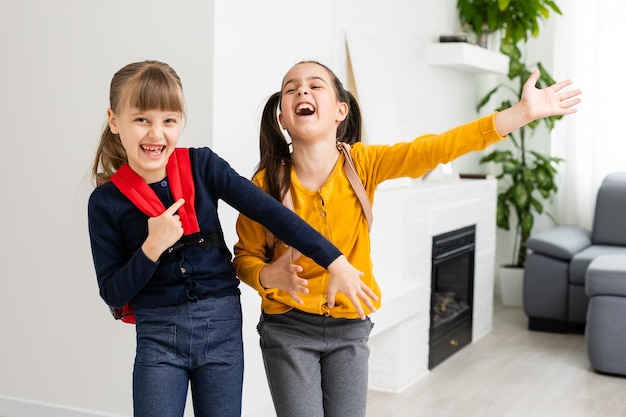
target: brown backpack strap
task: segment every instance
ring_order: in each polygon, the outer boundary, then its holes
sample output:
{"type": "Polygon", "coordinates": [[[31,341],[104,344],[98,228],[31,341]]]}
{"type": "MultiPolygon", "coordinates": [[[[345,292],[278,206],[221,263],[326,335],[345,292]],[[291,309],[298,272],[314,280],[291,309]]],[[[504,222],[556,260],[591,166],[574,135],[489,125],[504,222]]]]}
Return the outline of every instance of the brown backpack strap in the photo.
{"type": "Polygon", "coordinates": [[[344,170],[349,181],[360,202],[370,230],[371,230],[373,219],[372,207],[365,189],[359,177],[350,153],[350,144],[343,142],[337,142],[337,148],[343,153],[345,158],[344,165],[344,170]]]}
{"type": "MultiPolygon", "coordinates": [[[[358,174],[350,153],[350,145],[344,142],[337,142],[337,149],[344,154],[344,171],[356,195],[360,202],[370,230],[373,222],[373,214],[371,204],[363,184],[358,176],[358,174]]],[[[289,187],[283,198],[282,204],[294,212],[294,207],[290,189],[289,187]]],[[[266,230],[266,245],[269,250],[273,250],[275,248],[276,240],[274,235],[268,230],[266,230]]],[[[282,169],[278,176],[284,175],[282,169]]],[[[280,167],[284,170],[284,165],[280,167]]]]}

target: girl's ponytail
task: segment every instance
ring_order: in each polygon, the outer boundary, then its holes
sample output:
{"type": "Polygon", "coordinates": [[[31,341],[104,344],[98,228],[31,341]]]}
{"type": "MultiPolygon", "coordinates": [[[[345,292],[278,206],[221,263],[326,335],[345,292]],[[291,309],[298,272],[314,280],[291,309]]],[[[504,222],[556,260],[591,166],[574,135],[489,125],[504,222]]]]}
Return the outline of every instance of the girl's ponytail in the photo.
{"type": "Polygon", "coordinates": [[[260,161],[255,174],[265,169],[266,173],[265,177],[267,185],[267,192],[279,201],[282,201],[283,197],[289,188],[292,162],[288,143],[280,128],[277,116],[279,106],[281,98],[280,92],[275,92],[268,100],[263,110],[260,131],[260,161]]]}
{"type": "Polygon", "coordinates": [[[106,122],[102,132],[99,144],[96,153],[92,169],[92,175],[96,184],[99,185],[110,180],[113,175],[127,160],[126,152],[121,143],[119,136],[112,133],[109,126],[108,122],[106,122]]]}
{"type": "Polygon", "coordinates": [[[345,97],[345,101],[349,107],[348,116],[340,124],[337,129],[337,140],[341,142],[345,142],[349,144],[353,144],[357,142],[361,142],[361,117],[360,108],[356,99],[353,94],[346,90],[341,86],[342,91],[338,92],[341,99],[345,97]]]}

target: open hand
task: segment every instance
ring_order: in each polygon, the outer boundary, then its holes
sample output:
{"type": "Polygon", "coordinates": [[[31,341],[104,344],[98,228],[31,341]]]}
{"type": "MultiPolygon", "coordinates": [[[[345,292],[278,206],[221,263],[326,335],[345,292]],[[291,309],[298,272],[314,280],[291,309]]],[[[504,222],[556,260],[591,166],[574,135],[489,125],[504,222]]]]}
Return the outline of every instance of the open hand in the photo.
{"type": "Polygon", "coordinates": [[[501,136],[505,136],[514,131],[536,120],[547,117],[554,116],[560,116],[574,113],[578,110],[575,106],[581,102],[581,90],[577,89],[564,91],[564,88],[572,84],[572,80],[564,80],[542,89],[537,88],[536,84],[540,76],[539,70],[535,70],[525,83],[522,90],[522,96],[519,102],[508,108],[496,114],[494,121],[496,129],[501,136]]]}
{"type": "Polygon", "coordinates": [[[531,121],[551,116],[567,115],[577,111],[575,106],[582,101],[578,96],[582,93],[579,89],[563,91],[564,89],[572,84],[572,80],[563,80],[543,89],[536,88],[536,84],[540,76],[540,70],[535,70],[524,84],[522,91],[521,103],[527,107],[531,121]]]}
{"type": "Polygon", "coordinates": [[[285,252],[271,264],[262,268],[260,275],[260,283],[266,288],[276,288],[286,292],[299,304],[304,304],[298,293],[307,294],[309,291],[307,287],[308,281],[298,276],[298,273],[303,271],[302,266],[291,263],[301,256],[299,252],[290,247],[285,252]]]}
{"type": "Polygon", "coordinates": [[[327,298],[327,304],[329,308],[334,307],[337,291],[346,295],[355,307],[361,319],[365,319],[366,317],[360,301],[362,301],[372,313],[376,311],[372,301],[377,301],[378,297],[361,279],[363,273],[352,266],[343,255],[334,261],[328,268],[330,275],[327,298]]]}

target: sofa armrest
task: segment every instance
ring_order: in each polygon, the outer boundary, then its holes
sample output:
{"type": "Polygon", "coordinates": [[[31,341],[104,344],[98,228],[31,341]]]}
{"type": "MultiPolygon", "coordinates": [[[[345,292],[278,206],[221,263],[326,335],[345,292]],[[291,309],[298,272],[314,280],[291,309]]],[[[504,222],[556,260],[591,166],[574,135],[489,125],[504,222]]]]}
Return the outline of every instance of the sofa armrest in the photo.
{"type": "Polygon", "coordinates": [[[560,226],[533,235],[528,239],[527,244],[528,248],[535,252],[555,258],[566,260],[570,260],[574,255],[583,249],[591,245],[591,232],[577,226],[560,226]]]}

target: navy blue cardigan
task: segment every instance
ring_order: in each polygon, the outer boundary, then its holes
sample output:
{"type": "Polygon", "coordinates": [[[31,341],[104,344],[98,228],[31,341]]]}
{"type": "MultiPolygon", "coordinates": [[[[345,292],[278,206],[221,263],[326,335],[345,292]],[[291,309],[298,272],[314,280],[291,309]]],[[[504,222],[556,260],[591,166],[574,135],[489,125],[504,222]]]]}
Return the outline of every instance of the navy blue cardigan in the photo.
{"type": "MultiPolygon", "coordinates": [[[[108,305],[117,307],[129,302],[136,308],[177,305],[187,301],[234,294],[239,294],[239,282],[231,262],[231,252],[224,248],[214,247],[207,249],[197,245],[189,246],[170,255],[163,255],[156,263],[146,257],[141,248],[148,234],[147,217],[126,198],[110,181],[94,189],[88,201],[88,219],[92,253],[101,296],[108,305]]],[[[233,170],[228,163],[208,148],[189,148],[195,186],[195,206],[201,233],[214,233],[224,236],[218,216],[218,200],[222,200],[246,216],[262,224],[281,240],[313,259],[325,268],[341,254],[339,250],[290,210],[233,170]]],[[[167,208],[173,203],[167,179],[150,185],[167,208]]]]}

